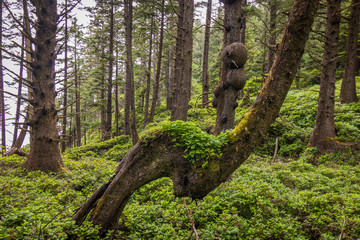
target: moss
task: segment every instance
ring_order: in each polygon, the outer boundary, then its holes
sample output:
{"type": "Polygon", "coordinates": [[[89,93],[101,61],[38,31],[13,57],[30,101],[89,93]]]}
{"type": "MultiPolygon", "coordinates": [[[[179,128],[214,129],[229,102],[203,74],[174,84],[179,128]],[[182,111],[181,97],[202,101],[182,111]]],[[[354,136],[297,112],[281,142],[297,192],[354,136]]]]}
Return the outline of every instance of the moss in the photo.
{"type": "Polygon", "coordinates": [[[246,127],[248,123],[251,112],[247,112],[241,120],[231,132],[229,132],[228,137],[230,143],[233,143],[239,140],[239,137],[242,132],[247,130],[246,127]]]}
{"type": "Polygon", "coordinates": [[[222,157],[221,149],[228,141],[227,134],[223,133],[216,137],[212,135],[206,133],[199,128],[193,123],[189,122],[177,121],[165,123],[162,127],[164,133],[168,135],[171,139],[175,146],[184,149],[184,153],[183,157],[189,160],[191,163],[205,167],[208,165],[208,160],[213,157],[222,157]]]}

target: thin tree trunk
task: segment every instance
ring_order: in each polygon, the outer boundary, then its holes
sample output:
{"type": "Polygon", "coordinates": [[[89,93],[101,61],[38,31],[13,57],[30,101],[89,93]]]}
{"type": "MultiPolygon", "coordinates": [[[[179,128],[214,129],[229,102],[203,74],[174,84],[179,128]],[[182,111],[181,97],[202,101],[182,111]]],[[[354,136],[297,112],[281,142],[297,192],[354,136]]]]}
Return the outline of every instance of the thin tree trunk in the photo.
{"type": "Polygon", "coordinates": [[[80,97],[80,85],[79,66],[78,62],[77,45],[77,39],[75,36],[75,47],[74,58],[75,64],[74,68],[75,72],[74,74],[75,88],[75,114],[76,132],[76,136],[75,145],[77,146],[81,146],[81,140],[82,136],[81,131],[81,120],[80,97]]]}
{"type": "Polygon", "coordinates": [[[154,20],[154,16],[151,17],[150,34],[149,47],[148,62],[148,66],[146,74],[146,86],[145,99],[144,118],[144,125],[147,125],[149,121],[149,106],[150,98],[151,78],[151,67],[152,57],[153,37],[153,30],[154,20]]]}
{"type": "MultiPolygon", "coordinates": [[[[15,118],[15,123],[13,135],[12,147],[14,147],[16,140],[18,136],[19,122],[20,118],[21,100],[19,97],[17,100],[15,118]]],[[[19,73],[18,87],[18,91],[17,95],[20,96],[22,95],[22,82],[24,66],[24,60],[23,62],[25,49],[21,49],[21,59],[19,73]]],[[[21,46],[24,48],[25,48],[25,37],[23,34],[22,38],[22,42],[21,46]]],[[[24,23],[25,25],[25,21],[24,19],[24,23]]]]}
{"type": "Polygon", "coordinates": [[[132,54],[132,12],[132,8],[133,0],[125,0],[124,3],[125,16],[125,20],[126,30],[125,29],[126,37],[125,41],[126,51],[126,63],[125,67],[126,75],[125,100],[125,116],[124,131],[126,135],[131,135],[133,144],[135,145],[139,139],[138,136],[136,124],[134,89],[133,65],[132,54]]]}
{"type": "Polygon", "coordinates": [[[176,88],[174,90],[173,104],[171,114],[171,120],[173,121],[178,120],[187,121],[188,102],[190,101],[191,93],[192,64],[192,58],[193,36],[192,30],[193,28],[194,6],[194,0],[185,0],[179,2],[178,21],[178,32],[176,42],[175,74],[175,78],[174,80],[176,88]]]}
{"type": "Polygon", "coordinates": [[[119,76],[119,70],[118,57],[119,59],[118,52],[118,47],[116,50],[116,59],[115,64],[116,62],[115,79],[116,79],[115,84],[115,107],[114,111],[115,119],[115,135],[118,136],[120,135],[119,124],[119,84],[118,80],[119,76]]]}
{"type": "Polygon", "coordinates": [[[268,50],[268,64],[267,71],[269,72],[271,68],[274,61],[275,56],[276,40],[276,36],[275,32],[276,28],[276,21],[278,4],[277,0],[270,0],[269,3],[270,11],[269,37],[268,44],[270,48],[268,50]]]}
{"type": "Polygon", "coordinates": [[[109,54],[109,71],[107,87],[107,105],[105,133],[105,136],[102,138],[106,140],[111,138],[112,128],[112,85],[113,78],[112,80],[113,70],[113,63],[114,59],[113,55],[114,39],[114,4],[113,0],[109,3],[111,4],[110,17],[110,33],[109,54]]]}
{"type": "Polygon", "coordinates": [[[56,40],[57,22],[58,18],[57,11],[57,1],[35,1],[31,1],[36,5],[37,27],[37,33],[34,40],[35,44],[35,51],[33,65],[33,75],[35,79],[33,89],[33,94],[34,110],[33,114],[30,118],[29,125],[32,127],[30,137],[30,152],[24,166],[29,170],[58,171],[66,169],[61,157],[58,141],[60,141],[57,126],[57,111],[55,107],[55,98],[56,94],[55,87],[55,78],[56,40]]]}
{"type": "MultiPolygon", "coordinates": [[[[1,136],[1,145],[2,151],[6,151],[6,127],[5,108],[4,89],[3,66],[3,61],[2,50],[0,47],[0,111],[1,131],[2,135],[1,136]]],[[[3,46],[3,11],[2,0],[0,2],[0,46],[3,46]]]]}
{"type": "Polygon", "coordinates": [[[346,103],[357,102],[358,98],[356,92],[356,86],[355,77],[358,70],[357,59],[357,52],[359,31],[360,13],[360,0],[352,0],[351,7],[351,11],[349,19],[348,28],[348,35],[346,48],[345,59],[345,66],[343,78],[340,95],[340,103],[346,103]]]}
{"type": "Polygon", "coordinates": [[[204,108],[208,107],[209,82],[208,63],[209,50],[210,36],[211,13],[212,9],[212,0],[208,0],[207,6],[206,21],[205,29],[204,46],[203,59],[202,80],[202,107],[204,108]]]}
{"type": "Polygon", "coordinates": [[[183,151],[172,143],[172,138],[163,133],[159,133],[151,142],[139,142],[133,147],[120,163],[116,171],[116,175],[98,189],[94,193],[75,214],[73,218],[78,225],[83,222],[91,209],[95,208],[89,219],[95,224],[101,226],[100,234],[105,235],[107,230],[116,229],[122,212],[133,192],[145,184],[160,177],[170,177],[173,182],[174,194],[179,197],[184,196],[189,196],[195,199],[204,197],[228,178],[248,157],[251,153],[261,142],[269,127],[276,118],[294,78],[297,67],[301,59],[317,8],[318,0],[295,0],[288,21],[282,40],[279,45],[279,51],[272,68],[273,75],[268,77],[260,93],[248,112],[232,132],[228,133],[229,142],[222,149],[223,155],[219,158],[215,157],[209,160],[206,169],[192,164],[183,157],[183,151]]]}
{"type": "Polygon", "coordinates": [[[167,110],[171,110],[172,108],[173,90],[174,88],[173,84],[174,80],[174,48],[171,44],[169,51],[169,58],[168,75],[169,75],[167,85],[167,101],[166,108],[167,110]]]}
{"type": "Polygon", "coordinates": [[[320,80],[320,88],[318,106],[315,125],[310,138],[310,144],[315,147],[318,147],[320,152],[335,150],[334,145],[335,143],[334,138],[336,138],[334,120],[334,107],[335,91],[336,73],[338,42],[340,29],[341,13],[340,6],[341,8],[341,0],[327,0],[327,10],[326,35],[324,51],[322,63],[322,72],[320,80]]]}
{"type": "MultiPolygon", "coordinates": [[[[66,136],[67,118],[67,99],[68,95],[67,93],[68,63],[68,15],[67,10],[68,6],[68,2],[69,1],[65,0],[65,12],[66,10],[65,17],[65,24],[64,28],[65,33],[65,37],[64,42],[65,40],[64,47],[64,84],[63,82],[64,88],[63,104],[64,108],[63,110],[62,127],[62,133],[64,137],[63,138],[66,136]]],[[[63,153],[66,149],[66,143],[64,140],[61,144],[61,150],[63,153]]]]}
{"type": "Polygon", "coordinates": [[[157,62],[156,74],[154,83],[153,88],[153,95],[151,108],[148,122],[150,123],[153,122],[157,103],[159,96],[159,86],[161,69],[162,57],[163,46],[164,26],[165,11],[164,8],[164,0],[162,0],[161,5],[161,17],[159,42],[159,46],[157,62]]]}
{"type": "Polygon", "coordinates": [[[101,65],[101,74],[100,93],[100,103],[101,107],[100,112],[100,120],[101,138],[102,140],[106,140],[106,106],[105,101],[106,103],[105,94],[105,71],[106,73],[105,66],[105,48],[103,44],[101,47],[102,54],[101,52],[101,61],[100,59],[101,65]]]}

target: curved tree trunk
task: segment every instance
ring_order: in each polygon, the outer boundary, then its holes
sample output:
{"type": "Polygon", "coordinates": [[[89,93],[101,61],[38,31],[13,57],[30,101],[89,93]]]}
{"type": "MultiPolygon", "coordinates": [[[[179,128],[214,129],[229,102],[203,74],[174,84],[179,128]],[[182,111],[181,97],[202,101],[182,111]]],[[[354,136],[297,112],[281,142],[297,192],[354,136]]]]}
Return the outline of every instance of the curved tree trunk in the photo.
{"type": "Polygon", "coordinates": [[[340,99],[340,103],[346,103],[357,102],[358,98],[356,92],[356,88],[355,77],[358,70],[357,59],[358,38],[359,34],[360,10],[360,0],[352,0],[350,17],[349,17],[347,45],[346,44],[345,65],[345,69],[341,88],[340,99]]]}
{"type": "Polygon", "coordinates": [[[335,132],[334,115],[335,93],[336,71],[336,67],[337,63],[336,59],[338,50],[338,42],[340,30],[341,10],[340,11],[341,4],[341,0],[328,0],[326,30],[325,41],[325,45],[322,63],[322,72],[320,80],[320,88],[317,113],[315,125],[312,133],[310,137],[310,145],[318,147],[319,151],[322,152],[333,150],[336,143],[334,139],[336,136],[335,132]]]}
{"type": "Polygon", "coordinates": [[[305,46],[318,4],[318,0],[296,0],[290,13],[286,28],[280,45],[278,53],[272,68],[272,73],[267,79],[262,90],[248,112],[234,130],[228,133],[229,143],[222,148],[223,157],[210,159],[206,168],[198,167],[182,157],[185,150],[174,146],[172,138],[163,133],[158,133],[150,144],[143,142],[139,142],[132,148],[119,165],[113,178],[96,191],[75,215],[73,219],[79,224],[84,220],[91,209],[95,208],[92,212],[90,218],[93,223],[103,227],[100,231],[103,235],[107,230],[116,228],[120,216],[128,200],[134,191],[149,182],[161,177],[170,177],[173,182],[174,195],[179,196],[189,196],[196,199],[204,197],[223,182],[244,162],[266,134],[267,130],[276,117],[292,83],[305,46]]]}

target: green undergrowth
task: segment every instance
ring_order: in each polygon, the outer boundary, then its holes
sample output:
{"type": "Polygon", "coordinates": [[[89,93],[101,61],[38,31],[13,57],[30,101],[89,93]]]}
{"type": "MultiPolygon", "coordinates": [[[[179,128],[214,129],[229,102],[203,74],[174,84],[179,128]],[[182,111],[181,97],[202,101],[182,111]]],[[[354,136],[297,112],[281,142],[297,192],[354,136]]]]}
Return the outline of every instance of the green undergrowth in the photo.
{"type": "Polygon", "coordinates": [[[101,157],[109,160],[118,161],[122,159],[132,146],[131,140],[129,136],[123,136],[119,136],[106,141],[96,142],[78,147],[72,148],[68,148],[65,153],[66,157],[74,160],[83,158],[83,157],[91,159],[97,158],[101,157]]]}
{"type": "MultiPolygon", "coordinates": [[[[278,117],[275,122],[271,125],[270,130],[266,137],[263,145],[256,150],[257,154],[269,156],[273,155],[276,147],[276,138],[278,138],[278,155],[284,157],[299,157],[307,148],[308,142],[314,126],[316,118],[317,105],[319,86],[317,85],[306,89],[296,90],[295,89],[290,91],[281,109],[278,117]]],[[[336,86],[335,111],[335,129],[337,136],[336,140],[347,143],[360,141],[360,125],[358,120],[360,117],[360,102],[345,104],[340,104],[338,97],[340,92],[341,81],[337,81],[336,86]]],[[[360,78],[357,78],[358,93],[360,90],[360,78]]]]}
{"type": "MultiPolygon", "coordinates": [[[[238,169],[228,181],[200,201],[186,200],[196,227],[201,239],[338,239],[343,227],[344,217],[346,221],[344,229],[346,239],[356,239],[360,234],[360,196],[359,192],[360,182],[360,166],[342,165],[337,164],[333,155],[332,160],[326,164],[321,164],[317,167],[303,160],[279,161],[270,166],[269,159],[259,157],[254,155],[238,169]]],[[[172,194],[171,179],[163,178],[145,186],[135,193],[121,218],[122,232],[118,233],[119,239],[191,239],[192,231],[192,225],[183,203],[183,199],[175,198],[172,194]]]]}
{"type": "Polygon", "coordinates": [[[90,160],[84,157],[75,161],[64,157],[65,165],[70,169],[70,173],[44,173],[39,171],[29,172],[25,172],[21,166],[25,158],[14,155],[12,157],[0,157],[0,239],[66,239],[70,235],[75,235],[82,239],[97,239],[97,233],[98,227],[94,226],[88,222],[81,226],[76,226],[71,218],[75,211],[102,183],[106,181],[113,172],[117,164],[116,162],[103,159],[90,160]]]}
{"type": "MultiPolygon", "coordinates": [[[[360,153],[350,149],[316,158],[317,153],[316,149],[310,148],[302,154],[298,160],[287,158],[279,158],[271,165],[271,158],[264,158],[253,154],[228,180],[202,200],[194,201],[186,199],[187,205],[201,239],[338,239],[344,226],[345,239],[357,239],[360,234],[360,166],[358,162],[360,153]],[[344,217],[347,221],[343,227],[344,217]]],[[[76,160],[65,158],[65,163],[72,172],[66,173],[56,173],[26,172],[20,167],[25,159],[15,156],[0,159],[0,239],[66,239],[71,234],[83,239],[97,239],[96,235],[98,228],[87,222],[81,227],[75,226],[71,218],[75,210],[103,183],[110,177],[117,165],[115,161],[103,159],[91,160],[84,156],[76,160]]],[[[171,179],[163,178],[141,187],[131,198],[120,220],[120,230],[116,232],[116,239],[192,239],[194,236],[191,222],[184,206],[183,198],[175,198],[172,193],[171,179]]]]}

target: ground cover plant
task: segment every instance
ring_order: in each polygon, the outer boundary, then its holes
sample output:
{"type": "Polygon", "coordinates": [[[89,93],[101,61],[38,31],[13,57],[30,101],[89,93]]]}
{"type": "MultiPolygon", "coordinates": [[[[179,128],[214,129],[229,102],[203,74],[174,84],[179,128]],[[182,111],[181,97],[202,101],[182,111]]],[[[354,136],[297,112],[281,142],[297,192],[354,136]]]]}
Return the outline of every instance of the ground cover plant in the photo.
{"type": "MultiPolygon", "coordinates": [[[[343,239],[357,239],[360,234],[360,151],[348,148],[342,151],[319,156],[316,148],[307,148],[307,142],[314,123],[318,85],[304,90],[291,90],[277,119],[273,125],[264,143],[228,180],[202,200],[194,201],[190,199],[175,198],[172,193],[171,180],[167,178],[162,178],[141,188],[133,195],[120,220],[119,230],[115,234],[115,239],[194,239],[194,227],[201,239],[339,239],[340,234],[344,232],[343,239]],[[276,136],[279,140],[277,157],[273,159],[276,136]],[[189,209],[190,214],[185,210],[184,201],[189,209]],[[189,216],[195,221],[193,226],[189,216]]],[[[71,172],[61,173],[26,172],[21,168],[24,158],[16,155],[0,158],[0,239],[66,239],[75,235],[81,239],[97,239],[98,228],[86,222],[80,227],[75,225],[71,218],[75,211],[89,196],[100,185],[109,179],[121,158],[131,146],[130,139],[126,137],[120,137],[103,142],[92,143],[86,146],[68,149],[64,156],[64,162],[71,172]]],[[[214,114],[211,110],[197,108],[195,103],[189,113],[190,124],[174,123],[167,122],[169,111],[161,112],[163,121],[158,121],[147,127],[142,135],[144,139],[151,137],[152,131],[167,131],[174,134],[175,141],[188,148],[189,160],[197,159],[196,154],[202,154],[209,148],[200,146],[191,150],[187,136],[176,136],[176,128],[191,128],[191,136],[199,139],[204,136],[201,131],[211,131],[214,114]],[[199,148],[199,152],[191,152],[199,148]]],[[[354,142],[359,141],[359,125],[360,103],[354,103],[347,105],[336,104],[336,127],[339,141],[354,142]]],[[[209,139],[212,144],[213,154],[217,154],[218,145],[217,138],[209,139]]],[[[238,110],[236,119],[240,119],[247,107],[238,110]]],[[[255,96],[251,96],[250,101],[254,101],[255,96]]]]}

